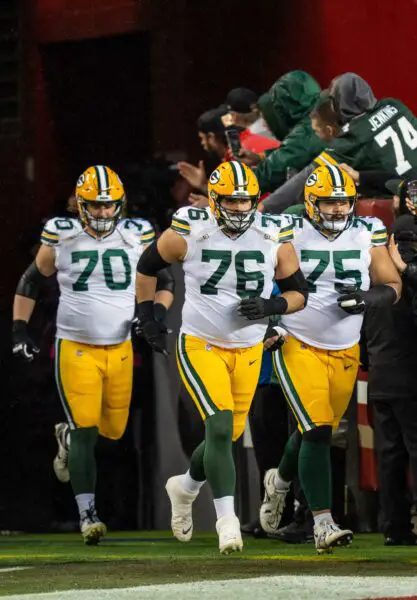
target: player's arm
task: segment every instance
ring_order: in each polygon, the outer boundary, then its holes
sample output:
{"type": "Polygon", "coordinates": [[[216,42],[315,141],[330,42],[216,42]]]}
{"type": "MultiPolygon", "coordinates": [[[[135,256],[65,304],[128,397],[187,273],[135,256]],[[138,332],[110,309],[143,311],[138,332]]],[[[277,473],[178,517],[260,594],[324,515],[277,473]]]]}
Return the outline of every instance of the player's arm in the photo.
{"type": "Polygon", "coordinates": [[[273,315],[280,315],[293,313],[303,309],[307,302],[308,296],[308,284],[303,274],[300,269],[298,259],[292,243],[288,242],[280,245],[277,251],[277,266],[275,272],[275,278],[280,289],[281,295],[268,299],[259,297],[243,299],[239,307],[239,313],[250,320],[254,320],[273,315]]]}
{"type": "Polygon", "coordinates": [[[380,246],[371,248],[371,256],[370,275],[372,286],[369,291],[356,290],[349,293],[342,294],[337,300],[340,307],[350,314],[358,314],[363,312],[368,305],[377,308],[386,305],[393,305],[398,301],[401,295],[402,288],[402,284],[400,276],[385,246],[380,246]]]}
{"type": "Polygon", "coordinates": [[[154,301],[157,287],[157,272],[168,267],[175,262],[182,261],[187,251],[187,243],[183,237],[175,232],[170,228],[163,233],[158,240],[154,242],[145,249],[140,259],[137,267],[136,290],[136,295],[138,304],[142,304],[145,302],[154,301]]]}
{"type": "Polygon", "coordinates": [[[383,302],[389,302],[394,305],[401,297],[402,285],[401,278],[385,246],[371,248],[371,255],[370,276],[372,284],[372,287],[368,294],[373,293],[375,301],[383,302]]]}
{"type": "Polygon", "coordinates": [[[371,289],[366,291],[359,289],[348,290],[337,299],[338,304],[342,309],[351,314],[358,314],[364,312],[367,306],[372,306],[376,308],[387,305],[391,305],[396,303],[400,297],[402,288],[401,280],[394,263],[390,256],[386,246],[387,240],[387,232],[385,226],[379,219],[373,217],[369,219],[372,224],[369,253],[370,251],[371,262],[369,272],[372,285],[371,289]]]}
{"type": "Polygon", "coordinates": [[[145,338],[154,350],[167,355],[165,335],[167,331],[165,326],[158,317],[158,309],[155,309],[156,304],[162,304],[166,308],[170,307],[165,303],[172,303],[173,297],[173,288],[169,289],[158,289],[158,272],[161,282],[161,274],[173,263],[183,260],[187,251],[187,244],[184,238],[169,228],[161,236],[158,240],[146,248],[139,260],[137,269],[136,288],[136,294],[139,325],[143,331],[145,338]],[[157,295],[163,293],[163,302],[157,295]]]}
{"type": "Polygon", "coordinates": [[[45,280],[56,272],[55,261],[55,251],[53,247],[42,244],[39,249],[35,259],[22,275],[17,286],[13,307],[13,353],[21,356],[30,362],[38,351],[27,331],[27,326],[34,309],[40,288],[45,280]]]}

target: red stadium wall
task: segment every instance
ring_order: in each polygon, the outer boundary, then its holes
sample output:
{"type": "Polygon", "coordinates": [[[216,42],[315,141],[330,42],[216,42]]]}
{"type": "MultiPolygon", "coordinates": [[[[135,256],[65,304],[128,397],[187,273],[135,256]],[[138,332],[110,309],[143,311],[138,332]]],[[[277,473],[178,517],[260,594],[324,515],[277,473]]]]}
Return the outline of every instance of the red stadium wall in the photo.
{"type": "MultiPolygon", "coordinates": [[[[279,28],[280,45],[285,47],[285,51],[275,60],[275,73],[301,68],[312,73],[324,87],[337,74],[348,71],[357,72],[370,82],[376,95],[380,97],[394,96],[404,101],[412,110],[417,111],[417,88],[415,84],[414,74],[417,69],[417,55],[413,50],[417,40],[417,0],[349,0],[299,0],[287,4],[283,26],[279,28]]],[[[268,67],[271,79],[275,77],[273,64],[268,67]]]]}

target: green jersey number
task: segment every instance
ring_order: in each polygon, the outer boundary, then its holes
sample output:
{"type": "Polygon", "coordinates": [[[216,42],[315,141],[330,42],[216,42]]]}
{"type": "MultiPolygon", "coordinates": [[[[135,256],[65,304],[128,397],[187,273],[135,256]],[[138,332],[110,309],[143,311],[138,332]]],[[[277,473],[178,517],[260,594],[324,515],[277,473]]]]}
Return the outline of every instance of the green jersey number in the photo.
{"type": "MultiPolygon", "coordinates": [[[[356,269],[346,269],[342,261],[352,259],[360,259],[361,250],[332,251],[334,252],[327,251],[301,250],[301,262],[317,261],[317,265],[307,277],[308,287],[310,293],[318,292],[316,282],[327,268],[331,261],[333,262],[336,278],[340,280],[350,279],[354,278],[357,288],[361,288],[362,280],[361,272],[356,269]]],[[[334,284],[336,291],[341,292],[344,290],[344,284],[338,281],[334,284]]]]}
{"type": "Polygon", "coordinates": [[[398,120],[395,125],[397,125],[401,134],[401,138],[393,126],[388,126],[375,136],[375,140],[380,147],[380,148],[384,148],[390,139],[392,144],[396,161],[396,166],[395,168],[398,175],[402,175],[411,169],[412,167],[411,163],[406,159],[404,151],[404,144],[412,150],[417,149],[417,131],[406,117],[402,116],[398,120]]]}
{"type": "MultiPolygon", "coordinates": [[[[239,251],[235,256],[234,263],[236,274],[236,293],[242,298],[260,296],[264,288],[264,275],[262,271],[253,271],[249,272],[245,270],[245,261],[256,261],[257,264],[265,264],[265,257],[261,251],[239,251]],[[248,289],[246,284],[250,281],[256,281],[256,289],[248,289]]],[[[207,263],[214,261],[218,261],[219,265],[206,282],[199,288],[202,295],[218,295],[218,290],[217,286],[228,270],[232,263],[233,257],[231,251],[211,250],[204,249],[202,252],[202,262],[207,263]]]]}
{"type": "Polygon", "coordinates": [[[200,220],[200,219],[204,220],[208,220],[209,217],[206,211],[201,209],[190,209],[189,208],[188,213],[190,220],[200,220]]]}
{"type": "MultiPolygon", "coordinates": [[[[124,290],[128,288],[131,283],[131,267],[128,256],[124,250],[112,249],[108,249],[102,254],[101,258],[106,286],[112,290],[124,290]],[[112,264],[112,259],[121,259],[124,269],[124,277],[123,281],[115,281],[113,273],[112,264]]],[[[88,291],[88,280],[99,262],[99,253],[95,249],[94,251],[76,251],[71,254],[71,260],[72,264],[87,261],[87,263],[83,271],[79,276],[77,280],[72,286],[74,291],[88,291]]]]}

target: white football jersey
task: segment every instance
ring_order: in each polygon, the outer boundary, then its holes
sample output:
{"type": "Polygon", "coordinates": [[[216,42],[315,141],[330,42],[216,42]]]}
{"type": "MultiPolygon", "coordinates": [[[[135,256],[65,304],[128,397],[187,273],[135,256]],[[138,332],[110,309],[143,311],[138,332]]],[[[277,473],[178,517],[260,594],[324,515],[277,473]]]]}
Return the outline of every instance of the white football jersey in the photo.
{"type": "MultiPolygon", "coordinates": [[[[136,267],[140,256],[147,243],[142,238],[142,231],[133,225],[130,219],[122,219],[111,234],[101,239],[90,236],[76,218],[55,218],[47,221],[41,236],[41,243],[55,247],[55,263],[60,294],[57,318],[57,338],[95,345],[110,345],[120,343],[130,338],[131,323],[134,316],[136,267]]],[[[150,224],[146,222],[145,232],[149,235],[150,224]]]]}
{"type": "Polygon", "coordinates": [[[182,332],[205,340],[214,345],[227,348],[243,348],[252,346],[263,340],[268,320],[250,321],[238,314],[237,310],[241,299],[253,296],[260,296],[270,298],[274,279],[279,243],[292,240],[292,224],[287,217],[270,216],[256,213],[254,222],[249,229],[238,238],[232,239],[226,236],[219,227],[210,209],[198,209],[186,207],[180,209],[174,214],[171,226],[173,230],[184,236],[188,248],[183,265],[185,276],[185,302],[182,313],[182,332]]]}
{"type": "Polygon", "coordinates": [[[349,227],[331,242],[317,230],[307,218],[291,216],[294,226],[294,244],[300,263],[300,267],[308,281],[309,296],[307,305],[301,312],[282,316],[282,324],[292,336],[310,345],[323,349],[336,350],[349,348],[359,341],[363,315],[350,315],[338,306],[336,297],[346,292],[346,288],[354,286],[358,289],[368,290],[370,286],[369,268],[371,261],[370,250],[375,246],[385,245],[387,241],[387,231],[381,220],[374,217],[354,217],[349,227]]]}

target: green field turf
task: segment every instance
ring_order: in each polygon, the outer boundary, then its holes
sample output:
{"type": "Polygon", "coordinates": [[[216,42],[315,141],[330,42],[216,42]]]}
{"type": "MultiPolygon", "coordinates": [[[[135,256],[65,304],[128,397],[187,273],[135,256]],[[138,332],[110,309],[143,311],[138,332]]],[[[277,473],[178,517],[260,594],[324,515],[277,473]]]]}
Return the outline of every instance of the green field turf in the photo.
{"type": "Polygon", "coordinates": [[[217,548],[217,537],[213,534],[197,534],[191,542],[186,544],[178,542],[167,532],[123,532],[109,534],[98,547],[85,547],[80,536],[75,534],[49,535],[35,535],[0,537],[0,595],[73,589],[127,587],[135,585],[159,583],[176,583],[209,579],[239,578],[290,573],[357,575],[417,575],[417,547],[384,548],[381,535],[357,535],[351,547],[337,550],[331,555],[317,556],[313,545],[290,545],[272,540],[245,538],[244,552],[225,556],[220,555],[217,548]],[[34,568],[19,571],[1,572],[6,567],[29,566],[34,568]]]}

